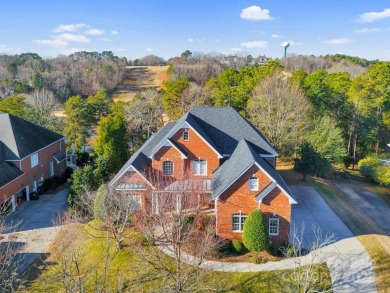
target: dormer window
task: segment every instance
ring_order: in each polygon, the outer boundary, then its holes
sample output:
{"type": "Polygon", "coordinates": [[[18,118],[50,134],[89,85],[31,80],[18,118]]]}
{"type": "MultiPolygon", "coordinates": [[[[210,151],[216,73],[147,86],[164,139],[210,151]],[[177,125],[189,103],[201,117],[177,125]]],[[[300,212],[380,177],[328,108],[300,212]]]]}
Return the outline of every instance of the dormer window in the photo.
{"type": "Polygon", "coordinates": [[[185,141],[189,141],[189,134],[188,129],[185,129],[183,132],[183,140],[185,141]]]}
{"type": "Polygon", "coordinates": [[[258,178],[257,178],[253,176],[249,179],[249,187],[250,191],[258,191],[258,178]]]}

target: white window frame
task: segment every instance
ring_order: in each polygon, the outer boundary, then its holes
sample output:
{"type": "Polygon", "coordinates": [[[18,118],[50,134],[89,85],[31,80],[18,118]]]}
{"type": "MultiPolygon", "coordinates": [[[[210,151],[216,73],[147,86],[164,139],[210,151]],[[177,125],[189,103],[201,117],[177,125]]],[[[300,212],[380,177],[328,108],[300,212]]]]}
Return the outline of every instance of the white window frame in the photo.
{"type": "Polygon", "coordinates": [[[272,236],[278,236],[279,234],[279,217],[277,216],[271,216],[269,219],[269,235],[272,236]]]}
{"type": "Polygon", "coordinates": [[[130,204],[130,209],[134,211],[137,210],[142,210],[142,195],[134,194],[127,194],[126,197],[126,203],[130,204]]]}
{"type": "Polygon", "coordinates": [[[249,183],[249,190],[252,191],[258,191],[259,189],[259,182],[258,178],[257,178],[253,176],[251,178],[250,176],[249,183]]]}
{"type": "Polygon", "coordinates": [[[54,162],[52,161],[50,161],[50,176],[54,176],[54,172],[55,174],[54,169],[54,162]]]}
{"type": "Polygon", "coordinates": [[[174,163],[172,161],[166,160],[168,161],[164,161],[162,165],[163,176],[173,176],[174,172],[174,163]],[[173,170],[166,170],[165,167],[167,163],[171,163],[172,168],[171,169],[173,170]],[[170,171],[169,173],[167,172],[170,171]]]}
{"type": "Polygon", "coordinates": [[[190,138],[189,134],[188,129],[184,129],[183,134],[183,141],[189,141],[190,139],[190,138]]]}
{"type": "Polygon", "coordinates": [[[34,153],[36,154],[31,155],[30,160],[31,164],[31,168],[33,168],[39,164],[39,160],[38,153],[34,153]]]}
{"type": "Polygon", "coordinates": [[[207,161],[205,160],[193,160],[193,165],[194,175],[199,176],[207,176],[207,161]],[[202,163],[203,165],[203,170],[202,167],[202,163]]]}
{"type": "Polygon", "coordinates": [[[244,223],[248,216],[245,214],[233,214],[231,220],[232,218],[232,231],[235,232],[243,232],[243,229],[244,223]],[[238,230],[236,227],[235,229],[235,224],[238,224],[238,230]],[[234,219],[238,219],[239,220],[235,222],[234,219]]]}
{"type": "Polygon", "coordinates": [[[32,183],[32,192],[37,192],[37,182],[35,179],[32,183]]]}

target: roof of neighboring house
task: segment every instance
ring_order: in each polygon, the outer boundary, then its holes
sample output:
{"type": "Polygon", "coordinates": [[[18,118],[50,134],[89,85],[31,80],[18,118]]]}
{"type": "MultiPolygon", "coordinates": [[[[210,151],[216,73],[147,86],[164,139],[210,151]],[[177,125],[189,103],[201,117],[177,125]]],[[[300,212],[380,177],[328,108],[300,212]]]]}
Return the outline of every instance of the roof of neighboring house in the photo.
{"type": "Polygon", "coordinates": [[[32,123],[23,119],[7,113],[0,113],[0,140],[3,144],[3,152],[4,160],[20,160],[57,141],[65,137],[56,133],[32,123]]]}
{"type": "MultiPolygon", "coordinates": [[[[1,187],[9,183],[20,176],[23,175],[23,172],[13,165],[1,160],[1,155],[0,158],[0,171],[1,169],[0,176],[0,187],[1,187]]],[[[0,195],[1,197],[1,193],[0,195]]]]}
{"type": "MultiPolygon", "coordinates": [[[[217,198],[233,184],[238,179],[251,167],[256,164],[268,175],[270,176],[272,181],[276,183],[273,187],[277,186],[284,190],[284,191],[292,203],[296,202],[292,193],[284,181],[275,169],[263,158],[255,151],[252,144],[244,139],[241,139],[231,157],[213,173],[213,199],[217,198]]],[[[265,197],[273,188],[264,195],[265,197]]]]}

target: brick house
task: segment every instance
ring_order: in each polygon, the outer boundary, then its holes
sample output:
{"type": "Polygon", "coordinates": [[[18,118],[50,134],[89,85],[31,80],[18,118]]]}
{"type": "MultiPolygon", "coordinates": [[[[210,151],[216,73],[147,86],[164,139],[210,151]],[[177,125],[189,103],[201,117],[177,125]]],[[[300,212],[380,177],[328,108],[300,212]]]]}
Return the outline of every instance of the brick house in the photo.
{"type": "Polygon", "coordinates": [[[277,153],[262,133],[247,120],[230,107],[196,107],[185,114],[176,122],[169,122],[159,131],[148,139],[143,145],[129,160],[110,182],[109,186],[123,193],[136,203],[139,209],[148,209],[152,212],[158,208],[158,198],[153,197],[148,201],[145,195],[147,190],[152,190],[152,194],[160,192],[162,187],[155,184],[150,173],[156,173],[171,179],[171,185],[163,186],[164,190],[180,189],[183,185],[189,187],[188,178],[196,178],[198,182],[202,182],[204,199],[211,201],[216,223],[216,234],[222,238],[242,240],[243,223],[250,212],[255,209],[260,209],[263,213],[271,241],[276,244],[288,242],[290,229],[291,213],[291,204],[297,204],[288,187],[275,169],[277,153]]]}
{"type": "Polygon", "coordinates": [[[42,185],[44,180],[48,178],[64,174],[66,167],[66,150],[65,139],[63,136],[46,129],[13,115],[5,113],[0,113],[0,204],[5,204],[7,201],[14,210],[19,202],[23,200],[30,201],[30,194],[38,191],[39,186],[42,185]]]}

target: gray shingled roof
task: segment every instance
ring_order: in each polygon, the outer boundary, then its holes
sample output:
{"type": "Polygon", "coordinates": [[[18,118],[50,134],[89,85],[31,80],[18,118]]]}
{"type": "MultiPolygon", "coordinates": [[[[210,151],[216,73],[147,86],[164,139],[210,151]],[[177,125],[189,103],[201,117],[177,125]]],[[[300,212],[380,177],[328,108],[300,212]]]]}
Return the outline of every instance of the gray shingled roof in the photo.
{"type": "Polygon", "coordinates": [[[280,187],[284,189],[288,196],[290,196],[295,202],[294,196],[284,181],[275,169],[255,151],[252,144],[244,139],[241,139],[231,157],[216,170],[213,174],[213,197],[214,199],[218,197],[246,171],[253,165],[256,163],[270,175],[280,187]]]}
{"type": "Polygon", "coordinates": [[[1,160],[1,155],[0,158],[0,171],[1,169],[0,176],[0,187],[1,187],[12,181],[17,178],[23,174],[23,172],[21,171],[15,166],[6,162],[1,160]]]}
{"type": "Polygon", "coordinates": [[[264,154],[277,155],[277,152],[263,134],[247,120],[243,117],[231,107],[196,107],[189,111],[189,112],[195,119],[200,127],[208,136],[217,147],[219,151],[225,154],[232,154],[240,140],[244,139],[252,143],[255,150],[259,153],[264,154]]]}
{"type": "Polygon", "coordinates": [[[169,122],[155,134],[150,137],[131,157],[111,181],[108,185],[112,185],[117,179],[121,177],[126,170],[131,166],[132,166],[140,172],[143,172],[146,167],[150,166],[152,160],[149,158],[150,154],[155,146],[160,143],[163,138],[176,124],[175,122],[169,122]]]}
{"type": "Polygon", "coordinates": [[[20,160],[53,143],[63,138],[63,136],[27,121],[23,119],[7,113],[0,113],[0,140],[3,144],[3,154],[5,160],[20,160]]]}

